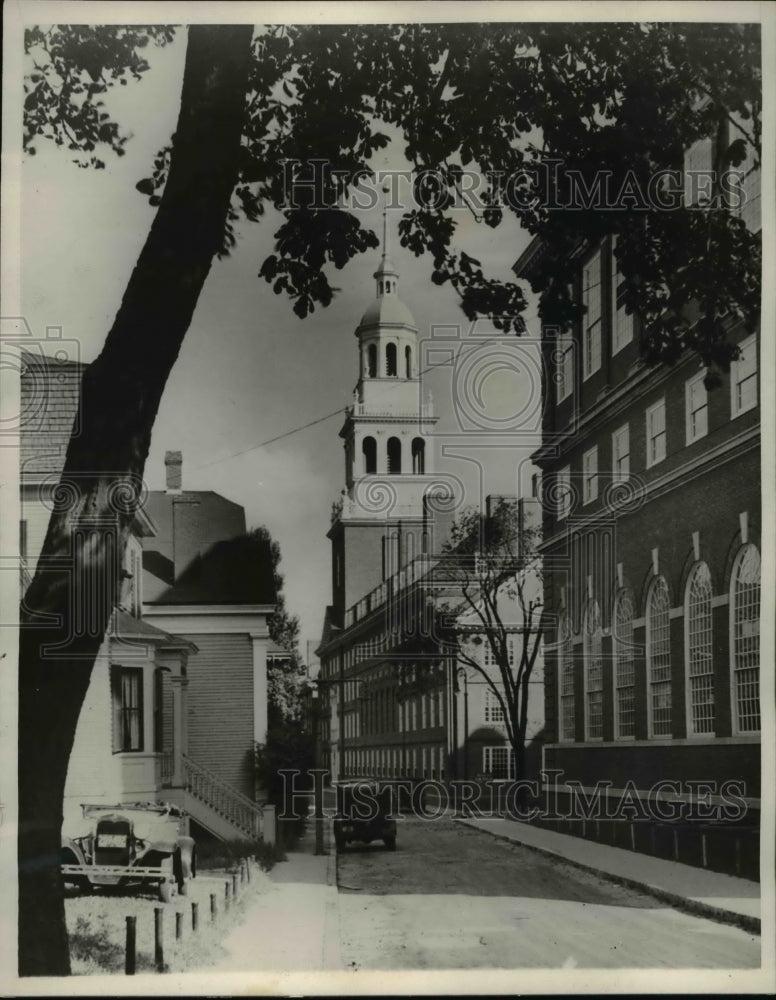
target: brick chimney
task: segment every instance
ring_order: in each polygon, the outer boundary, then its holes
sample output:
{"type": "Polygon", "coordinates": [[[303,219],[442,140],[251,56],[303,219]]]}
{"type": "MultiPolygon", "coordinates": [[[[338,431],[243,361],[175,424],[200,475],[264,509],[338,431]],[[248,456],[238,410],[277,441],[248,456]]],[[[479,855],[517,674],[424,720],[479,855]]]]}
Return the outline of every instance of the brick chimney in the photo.
{"type": "Polygon", "coordinates": [[[166,484],[166,489],[168,493],[180,493],[182,488],[182,451],[166,451],[165,456],[166,484]]]}

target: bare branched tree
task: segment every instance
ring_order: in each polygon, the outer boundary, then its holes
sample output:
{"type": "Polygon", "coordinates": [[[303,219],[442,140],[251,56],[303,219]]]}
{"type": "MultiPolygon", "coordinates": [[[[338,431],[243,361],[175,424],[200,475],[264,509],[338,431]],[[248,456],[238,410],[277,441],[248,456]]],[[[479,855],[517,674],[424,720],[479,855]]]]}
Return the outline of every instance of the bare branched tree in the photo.
{"type": "Polygon", "coordinates": [[[540,528],[526,522],[522,506],[513,500],[500,499],[485,515],[474,507],[461,514],[454,523],[441,560],[435,571],[436,582],[443,594],[439,601],[441,634],[458,663],[476,672],[485,682],[501,708],[508,740],[514,753],[516,781],[525,777],[525,752],[531,678],[540,656],[545,620],[541,581],[541,562],[537,550],[540,528]]]}

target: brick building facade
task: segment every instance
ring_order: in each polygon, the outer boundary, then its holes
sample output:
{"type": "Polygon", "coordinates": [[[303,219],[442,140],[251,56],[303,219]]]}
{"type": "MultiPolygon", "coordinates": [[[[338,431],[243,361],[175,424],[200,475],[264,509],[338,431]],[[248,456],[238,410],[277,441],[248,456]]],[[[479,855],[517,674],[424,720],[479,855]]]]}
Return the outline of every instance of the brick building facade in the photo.
{"type": "MultiPolygon", "coordinates": [[[[577,816],[560,824],[565,830],[685,861],[757,877],[760,782],[759,630],[761,497],[760,468],[759,339],[731,321],[729,335],[742,352],[720,387],[707,391],[699,357],[687,354],[671,367],[650,368],[640,360],[638,318],[626,314],[618,295],[621,281],[610,237],[598,245],[580,244],[576,252],[576,293],[586,312],[570,334],[544,331],[545,400],[542,446],[535,452],[544,500],[544,573],[546,606],[552,613],[552,633],[547,636],[545,706],[548,734],[544,761],[563,813],[577,816]],[[646,807],[608,822],[604,813],[635,791],[646,807]],[[580,810],[581,793],[589,798],[600,790],[600,808],[580,810]]],[[[517,276],[529,277],[546,250],[536,238],[515,265],[517,276]]]]}

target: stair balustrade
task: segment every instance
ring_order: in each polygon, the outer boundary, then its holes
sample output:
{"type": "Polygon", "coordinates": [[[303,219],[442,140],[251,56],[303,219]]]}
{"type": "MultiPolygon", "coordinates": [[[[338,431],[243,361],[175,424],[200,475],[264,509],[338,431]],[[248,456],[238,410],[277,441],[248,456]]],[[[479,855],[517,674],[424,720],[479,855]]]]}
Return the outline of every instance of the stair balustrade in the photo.
{"type": "Polygon", "coordinates": [[[261,836],[262,824],[262,810],[260,805],[236,789],[210,770],[182,755],[184,789],[195,798],[222,817],[246,837],[255,838],[261,836]]]}

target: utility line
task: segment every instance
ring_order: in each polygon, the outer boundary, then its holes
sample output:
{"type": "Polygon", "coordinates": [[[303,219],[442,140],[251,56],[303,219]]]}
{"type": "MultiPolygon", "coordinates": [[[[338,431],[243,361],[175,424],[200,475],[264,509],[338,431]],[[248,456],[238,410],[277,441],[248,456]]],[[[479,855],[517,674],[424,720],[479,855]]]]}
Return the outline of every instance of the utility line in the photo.
{"type": "MultiPolygon", "coordinates": [[[[290,429],[262,442],[231,453],[225,456],[194,467],[194,471],[208,468],[270,445],[318,424],[322,423],[340,414],[344,414],[350,407],[345,405],[324,415],[290,429]]],[[[450,363],[448,359],[429,365],[418,373],[418,378],[435,368],[446,366],[450,363]]],[[[477,347],[488,346],[502,342],[505,337],[499,337],[475,342],[477,347]]],[[[394,388],[401,383],[397,382],[392,384],[387,388],[394,388]]]]}

